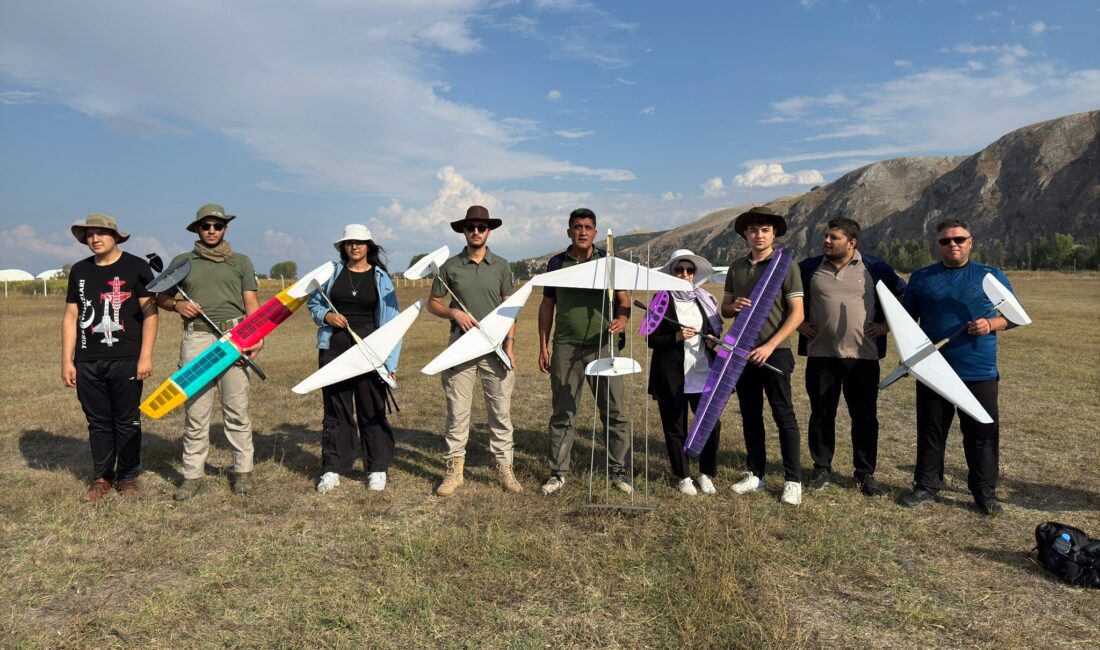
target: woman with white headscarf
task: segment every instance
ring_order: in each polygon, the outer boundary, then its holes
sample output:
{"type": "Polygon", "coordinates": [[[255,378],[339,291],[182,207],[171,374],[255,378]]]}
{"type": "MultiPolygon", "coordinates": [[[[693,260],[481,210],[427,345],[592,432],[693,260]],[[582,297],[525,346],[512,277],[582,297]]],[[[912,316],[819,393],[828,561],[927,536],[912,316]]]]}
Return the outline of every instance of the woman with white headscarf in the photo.
{"type": "MultiPolygon", "coordinates": [[[[721,336],[722,324],[717,299],[700,286],[714,273],[713,265],[686,249],[676,250],[661,271],[690,282],[694,290],[669,292],[670,298],[664,317],[648,338],[648,345],[653,351],[650,369],[648,392],[658,403],[672,471],[679,480],[676,488],[685,495],[696,495],[697,490],[689,474],[688,458],[683,450],[688,424],[688,407],[694,412],[698,405],[715,352],[705,339],[707,335],[721,336]]],[[[717,470],[717,452],[720,436],[720,422],[715,427],[700,455],[698,485],[704,494],[715,494],[713,479],[717,470]]]]}

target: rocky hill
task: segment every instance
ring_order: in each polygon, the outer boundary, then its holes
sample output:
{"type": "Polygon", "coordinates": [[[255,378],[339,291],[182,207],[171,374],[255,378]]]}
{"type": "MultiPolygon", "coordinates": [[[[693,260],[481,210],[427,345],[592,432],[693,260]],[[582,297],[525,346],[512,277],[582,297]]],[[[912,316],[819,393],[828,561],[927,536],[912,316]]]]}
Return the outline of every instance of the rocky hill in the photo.
{"type": "MultiPolygon", "coordinates": [[[[811,191],[770,201],[765,204],[788,217],[789,231],[784,243],[800,255],[817,254],[827,222],[836,217],[852,217],[864,227],[860,249],[872,252],[879,243],[913,239],[930,245],[935,224],[945,218],[958,217],[970,222],[979,248],[1021,251],[1040,237],[1052,238],[1058,232],[1083,240],[1100,236],[1100,111],[1091,111],[1036,124],[1011,132],[974,155],[951,157],[906,157],[877,162],[858,169],[811,191]]],[[[729,256],[747,251],[744,241],[733,231],[733,217],[751,206],[746,205],[720,210],[631,247],[620,247],[619,255],[644,254],[647,246],[652,259],[665,259],[676,248],[689,248],[719,264],[728,263],[729,256]]]]}

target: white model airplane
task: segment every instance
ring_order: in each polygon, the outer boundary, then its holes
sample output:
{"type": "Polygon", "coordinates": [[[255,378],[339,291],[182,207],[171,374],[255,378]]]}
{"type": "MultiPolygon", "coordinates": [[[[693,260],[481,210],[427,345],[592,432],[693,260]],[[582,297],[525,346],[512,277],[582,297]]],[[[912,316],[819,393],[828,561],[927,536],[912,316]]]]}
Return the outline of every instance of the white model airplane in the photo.
{"type": "Polygon", "coordinates": [[[110,296],[109,295],[104,298],[104,307],[103,316],[100,323],[92,328],[91,332],[105,335],[102,341],[109,347],[113,346],[115,339],[113,332],[121,331],[122,327],[111,315],[113,310],[110,296]]]}
{"type": "MultiPolygon", "coordinates": [[[[1026,326],[1032,322],[1020,303],[1010,290],[1006,287],[991,274],[987,273],[982,280],[983,289],[988,299],[993,305],[993,309],[985,314],[982,318],[989,318],[999,313],[1011,323],[1017,326],[1026,326]]],[[[937,349],[941,349],[949,342],[967,331],[968,325],[964,323],[958,330],[936,344],[937,349]]]]}
{"type": "MultiPolygon", "coordinates": [[[[614,291],[692,291],[692,285],[686,281],[648,267],[613,257],[613,234],[609,229],[607,239],[607,255],[584,263],[537,275],[531,280],[530,285],[585,289],[607,290],[609,302],[614,305],[614,291]]],[[[611,357],[594,360],[584,369],[587,375],[612,376],[641,372],[641,367],[634,359],[627,357],[614,357],[614,345],[610,345],[611,357]]]]}
{"type": "MultiPolygon", "coordinates": [[[[458,298],[439,274],[440,267],[450,256],[449,247],[445,245],[431,253],[424,256],[402,274],[407,279],[414,280],[421,279],[429,275],[438,280],[461,309],[472,317],[473,315],[458,298]]],[[[491,348],[461,361],[456,361],[433,372],[427,372],[427,368],[433,365],[439,357],[422,370],[426,374],[433,374],[493,350],[508,370],[513,370],[511,362],[501,346],[504,336],[490,337],[482,327],[477,327],[465,333],[454,345],[458,345],[460,341],[467,341],[466,335],[475,332],[469,339],[478,338],[482,339],[477,346],[477,350],[491,344],[491,348]]],[[[523,301],[518,306],[522,307],[523,301]]],[[[517,306],[515,313],[519,311],[517,306]]],[[[508,333],[506,328],[504,334],[508,333]]]]}
{"type": "Polygon", "coordinates": [[[442,371],[492,352],[502,359],[506,368],[511,368],[511,363],[502,349],[502,345],[515,320],[531,293],[533,285],[529,282],[517,290],[489,314],[479,321],[479,327],[471,328],[424,367],[421,372],[427,375],[435,375],[442,371]]]}
{"type": "Polygon", "coordinates": [[[384,365],[385,360],[400,341],[419,314],[423,305],[422,301],[417,301],[355,345],[292,388],[295,393],[304,394],[317,389],[376,370],[380,370],[379,374],[383,379],[392,384],[384,365]]]}
{"type": "Polygon", "coordinates": [[[989,424],[993,420],[919,326],[880,280],[875,288],[895,341],[901,363],[897,369],[879,383],[880,390],[909,374],[979,422],[989,424]]]}

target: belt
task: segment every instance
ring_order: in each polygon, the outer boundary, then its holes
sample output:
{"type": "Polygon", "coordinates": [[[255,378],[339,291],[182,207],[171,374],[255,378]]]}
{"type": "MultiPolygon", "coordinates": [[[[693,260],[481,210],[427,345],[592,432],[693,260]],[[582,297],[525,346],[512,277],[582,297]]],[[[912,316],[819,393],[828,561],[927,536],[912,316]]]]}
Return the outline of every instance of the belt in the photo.
{"type": "MultiPolygon", "coordinates": [[[[206,332],[207,333],[216,334],[200,317],[190,322],[184,322],[184,331],[206,332]]],[[[244,320],[244,315],[237,318],[225,321],[215,323],[223,334],[228,331],[244,320]]]]}

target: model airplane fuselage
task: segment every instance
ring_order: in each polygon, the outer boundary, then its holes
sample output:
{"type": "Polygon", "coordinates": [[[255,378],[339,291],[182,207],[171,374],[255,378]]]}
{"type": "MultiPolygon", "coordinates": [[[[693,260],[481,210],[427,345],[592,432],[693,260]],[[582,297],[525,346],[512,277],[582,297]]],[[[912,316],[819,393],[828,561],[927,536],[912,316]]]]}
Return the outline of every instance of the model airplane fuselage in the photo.
{"type": "Polygon", "coordinates": [[[151,418],[158,419],[201,392],[242,357],[243,351],[255,345],[305,303],[310,293],[318,288],[333,274],[333,264],[326,262],[265,303],[203,352],[168,378],[140,406],[141,411],[151,418]]]}

